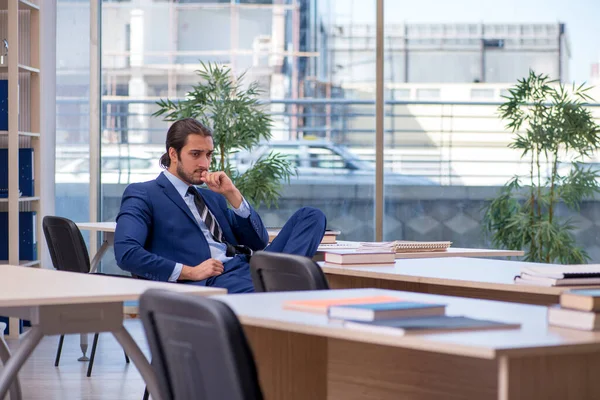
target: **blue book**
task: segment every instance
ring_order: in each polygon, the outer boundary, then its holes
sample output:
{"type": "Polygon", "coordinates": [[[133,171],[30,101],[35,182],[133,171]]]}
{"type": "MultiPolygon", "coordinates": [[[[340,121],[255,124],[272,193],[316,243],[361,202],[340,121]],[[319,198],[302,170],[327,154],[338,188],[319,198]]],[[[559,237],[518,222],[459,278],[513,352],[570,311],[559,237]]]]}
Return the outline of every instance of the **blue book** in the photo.
{"type": "Polygon", "coordinates": [[[8,131],[8,80],[0,80],[0,131],[8,131]]]}
{"type": "MultiPolygon", "coordinates": [[[[21,211],[19,215],[19,260],[25,260],[29,261],[37,259],[36,224],[36,212],[27,212],[21,211]]],[[[8,212],[0,212],[0,260],[8,260],[8,238],[9,234],[8,229],[8,212]]]]}
{"type": "Polygon", "coordinates": [[[399,335],[416,334],[428,334],[458,331],[486,330],[503,329],[512,329],[519,328],[521,324],[508,323],[486,320],[476,319],[463,316],[432,316],[428,317],[402,318],[373,321],[344,321],[344,326],[349,328],[377,333],[387,333],[399,335]]]}
{"type": "Polygon", "coordinates": [[[328,308],[328,314],[330,318],[334,318],[367,321],[372,321],[386,319],[408,317],[433,316],[444,315],[446,304],[437,304],[418,302],[402,301],[394,302],[368,304],[356,304],[332,306],[328,308]]]}
{"type": "MultiPolygon", "coordinates": [[[[19,186],[20,196],[34,196],[34,154],[32,148],[20,148],[18,157],[19,159],[19,186]]],[[[2,148],[0,151],[0,198],[4,197],[4,198],[8,197],[8,149],[2,148]]]]}
{"type": "MultiPolygon", "coordinates": [[[[9,335],[10,333],[9,318],[7,317],[0,316],[0,322],[2,322],[6,324],[6,329],[5,327],[4,333],[5,335],[9,335]]],[[[23,333],[24,320],[19,320],[19,333],[23,333]]]]}

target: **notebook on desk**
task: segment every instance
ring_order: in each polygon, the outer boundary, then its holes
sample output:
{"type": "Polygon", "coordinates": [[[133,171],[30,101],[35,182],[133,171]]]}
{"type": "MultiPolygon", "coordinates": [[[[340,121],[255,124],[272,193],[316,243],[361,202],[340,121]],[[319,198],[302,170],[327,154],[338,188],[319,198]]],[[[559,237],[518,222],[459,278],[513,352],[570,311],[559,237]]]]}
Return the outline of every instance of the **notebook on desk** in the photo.
{"type": "Polygon", "coordinates": [[[283,303],[283,308],[292,310],[312,312],[315,313],[327,313],[329,307],[336,305],[363,304],[385,303],[401,301],[401,299],[397,297],[381,295],[382,296],[372,296],[349,298],[322,299],[300,300],[288,300],[283,303]]]}
{"type": "Polygon", "coordinates": [[[440,316],[405,318],[370,321],[344,321],[343,325],[348,328],[366,331],[376,333],[386,333],[399,335],[416,334],[426,334],[441,333],[457,331],[471,331],[484,330],[507,329],[515,329],[520,327],[520,324],[477,319],[463,316],[445,316],[440,316]]]}
{"type": "Polygon", "coordinates": [[[451,246],[452,242],[448,241],[433,241],[429,242],[421,241],[406,241],[396,240],[398,241],[386,242],[363,242],[359,248],[360,249],[389,249],[396,253],[417,252],[432,251],[430,252],[439,251],[446,251],[451,246]]]}
{"type": "Polygon", "coordinates": [[[534,267],[530,267],[522,268],[519,276],[515,277],[515,283],[524,284],[546,286],[561,286],[584,285],[596,285],[600,284],[600,265],[560,265],[562,266],[534,267]]]}
{"type": "MultiPolygon", "coordinates": [[[[341,232],[337,230],[326,230],[326,231],[320,243],[323,244],[328,245],[337,244],[337,236],[341,234],[341,232]]],[[[275,238],[280,232],[282,228],[266,228],[269,236],[269,242],[272,242],[275,238]]]]}

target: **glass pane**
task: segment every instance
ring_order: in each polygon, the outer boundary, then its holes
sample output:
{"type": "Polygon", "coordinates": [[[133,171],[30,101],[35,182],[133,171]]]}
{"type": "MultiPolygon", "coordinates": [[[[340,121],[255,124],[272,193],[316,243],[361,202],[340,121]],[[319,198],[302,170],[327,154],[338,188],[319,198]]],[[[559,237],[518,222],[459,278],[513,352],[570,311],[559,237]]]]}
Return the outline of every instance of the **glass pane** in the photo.
{"type": "MultiPolygon", "coordinates": [[[[491,248],[491,234],[483,234],[484,211],[503,186],[516,175],[521,176],[521,184],[531,184],[529,157],[521,157],[522,150],[508,147],[516,138],[499,116],[499,107],[519,80],[527,77],[530,69],[564,83],[569,91],[585,82],[600,83],[597,43],[590,38],[590,31],[598,32],[597,24],[580,16],[600,11],[600,7],[585,1],[558,4],[550,9],[543,0],[510,0],[497,8],[491,3],[472,0],[409,2],[405,0],[387,0],[385,4],[384,43],[386,110],[384,239],[389,240],[451,240],[455,247],[491,248]],[[395,174],[421,180],[421,184],[401,187],[392,182],[395,174]],[[517,7],[527,19],[515,17],[512,7],[517,7]],[[406,91],[406,97],[398,96],[400,90],[406,91]]],[[[555,218],[572,218],[574,228],[571,232],[576,243],[587,251],[593,262],[600,262],[600,248],[597,243],[600,231],[596,223],[598,203],[595,196],[584,201],[579,209],[570,209],[562,202],[556,205],[555,218]]],[[[359,32],[346,39],[359,54],[366,48],[356,43],[374,43],[375,37],[367,23],[359,32]]],[[[600,123],[600,89],[587,92],[594,98],[586,108],[600,123]]],[[[575,154],[571,149],[558,163],[558,172],[566,176],[573,168],[569,162],[575,154]]],[[[596,152],[580,159],[586,167],[597,168],[600,155],[596,152]]],[[[541,185],[551,174],[551,162],[541,162],[541,185]]]]}
{"type": "MultiPolygon", "coordinates": [[[[301,206],[312,206],[322,209],[328,217],[328,228],[342,231],[340,239],[369,240],[374,238],[373,204],[374,186],[374,48],[369,48],[356,57],[348,58],[339,28],[352,22],[349,11],[358,16],[364,7],[374,10],[375,0],[352,2],[343,0],[313,1],[306,0],[213,2],[148,0],[141,2],[102,2],[102,37],[102,220],[114,220],[118,212],[123,191],[129,183],[154,179],[161,171],[157,161],[164,151],[167,123],[152,115],[158,108],[155,102],[162,98],[182,99],[200,80],[196,72],[202,62],[220,63],[231,68],[236,77],[245,72],[244,87],[255,81],[263,92],[260,98],[273,120],[270,143],[262,143],[251,152],[240,151],[234,154],[232,164],[242,172],[273,151],[286,156],[298,170],[290,184],[282,187],[278,208],[259,206],[258,211],[266,226],[279,227],[301,206]]],[[[116,266],[105,260],[109,271],[117,271],[116,266]]],[[[406,96],[406,92],[398,90],[398,98],[406,96]]],[[[370,12],[370,24],[374,24],[374,13],[370,12]]]]}
{"type": "MultiPolygon", "coordinates": [[[[55,181],[56,199],[55,204],[56,214],[78,222],[89,221],[89,82],[90,66],[89,62],[90,34],[90,9],[89,2],[76,2],[64,0],[57,0],[57,42],[56,67],[57,71],[56,82],[56,170],[55,181]]],[[[83,231],[84,239],[88,240],[89,232],[83,231]]]]}

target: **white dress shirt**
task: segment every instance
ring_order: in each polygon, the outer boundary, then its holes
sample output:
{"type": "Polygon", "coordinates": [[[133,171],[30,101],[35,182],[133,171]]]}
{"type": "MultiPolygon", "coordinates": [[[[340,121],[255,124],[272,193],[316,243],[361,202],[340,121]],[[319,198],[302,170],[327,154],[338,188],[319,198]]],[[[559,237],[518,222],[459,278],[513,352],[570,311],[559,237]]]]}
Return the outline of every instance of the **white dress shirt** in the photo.
{"type": "MultiPolygon", "coordinates": [[[[211,257],[224,263],[233,258],[226,256],[226,244],[220,242],[216,242],[212,236],[208,228],[202,219],[194,202],[193,196],[187,193],[189,185],[168,171],[165,170],[163,173],[172,184],[188,206],[206,239],[209,245],[211,257]]],[[[239,208],[232,208],[235,213],[242,218],[246,218],[250,216],[250,208],[244,197],[239,208]]],[[[183,263],[177,263],[169,279],[170,282],[176,282],[182,272],[183,263]]]]}

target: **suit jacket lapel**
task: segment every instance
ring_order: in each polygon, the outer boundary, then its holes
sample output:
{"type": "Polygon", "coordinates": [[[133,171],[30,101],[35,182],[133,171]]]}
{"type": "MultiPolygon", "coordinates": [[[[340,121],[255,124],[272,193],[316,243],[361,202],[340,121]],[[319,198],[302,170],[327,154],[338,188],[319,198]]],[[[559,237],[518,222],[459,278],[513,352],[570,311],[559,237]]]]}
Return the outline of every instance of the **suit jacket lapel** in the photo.
{"type": "Polygon", "coordinates": [[[194,225],[198,226],[198,224],[192,213],[190,209],[183,199],[179,193],[171,183],[164,175],[165,174],[160,174],[156,180],[159,185],[163,188],[163,191],[169,199],[175,203],[191,220],[194,224],[194,225]]]}

